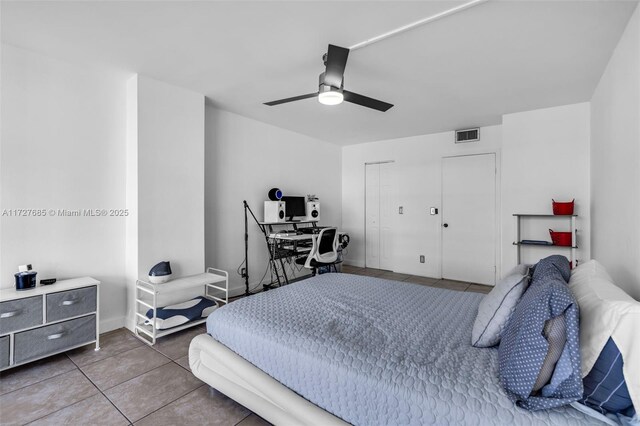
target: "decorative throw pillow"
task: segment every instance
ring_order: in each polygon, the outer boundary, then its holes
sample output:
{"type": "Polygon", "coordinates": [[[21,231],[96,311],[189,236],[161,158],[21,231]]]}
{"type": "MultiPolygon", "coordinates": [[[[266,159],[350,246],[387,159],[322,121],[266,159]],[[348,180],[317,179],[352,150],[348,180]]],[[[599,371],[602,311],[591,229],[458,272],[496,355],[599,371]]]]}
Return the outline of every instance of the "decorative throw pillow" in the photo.
{"type": "Polygon", "coordinates": [[[580,349],[582,357],[582,375],[584,379],[585,392],[581,402],[602,413],[622,414],[631,417],[635,406],[636,413],[640,405],[640,340],[638,339],[640,327],[640,302],[636,301],[615,285],[603,266],[594,259],[579,266],[574,270],[569,283],[569,287],[578,302],[580,309],[580,349]],[[626,403],[627,397],[632,401],[631,409],[626,403]]]}
{"type": "Polygon", "coordinates": [[[501,280],[496,285],[483,299],[479,304],[478,313],[472,331],[472,345],[476,347],[489,347],[497,345],[500,341],[500,337],[505,326],[512,314],[519,300],[529,284],[529,265],[518,265],[512,270],[501,280]]]}
{"type": "Polygon", "coordinates": [[[613,340],[609,338],[594,366],[587,376],[583,379],[584,389],[584,397],[579,402],[590,407],[603,414],[612,413],[619,413],[629,417],[634,417],[635,411],[623,373],[623,367],[624,363],[620,352],[617,346],[613,340]]]}
{"type": "Polygon", "coordinates": [[[582,397],[583,389],[581,376],[580,353],[578,348],[579,316],[577,303],[564,281],[570,277],[569,262],[564,256],[550,256],[537,264],[530,286],[517,305],[513,315],[506,327],[499,346],[499,374],[502,385],[510,398],[520,406],[530,410],[546,409],[568,404],[582,397]],[[553,332],[553,328],[563,325],[561,320],[548,322],[560,316],[564,316],[566,341],[549,380],[542,378],[546,383],[537,392],[535,388],[547,358],[555,358],[550,343],[543,334],[546,325],[549,337],[555,333],[562,337],[562,333],[553,332]]]}

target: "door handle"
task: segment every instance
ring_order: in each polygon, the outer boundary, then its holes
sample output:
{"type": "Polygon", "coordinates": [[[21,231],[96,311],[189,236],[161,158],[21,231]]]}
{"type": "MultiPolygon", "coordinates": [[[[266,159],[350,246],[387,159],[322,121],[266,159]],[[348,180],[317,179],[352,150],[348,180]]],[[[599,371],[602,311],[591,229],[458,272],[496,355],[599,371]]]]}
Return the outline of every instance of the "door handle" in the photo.
{"type": "Polygon", "coordinates": [[[449,226],[448,223],[444,223],[443,226],[445,228],[447,228],[449,226]]]}

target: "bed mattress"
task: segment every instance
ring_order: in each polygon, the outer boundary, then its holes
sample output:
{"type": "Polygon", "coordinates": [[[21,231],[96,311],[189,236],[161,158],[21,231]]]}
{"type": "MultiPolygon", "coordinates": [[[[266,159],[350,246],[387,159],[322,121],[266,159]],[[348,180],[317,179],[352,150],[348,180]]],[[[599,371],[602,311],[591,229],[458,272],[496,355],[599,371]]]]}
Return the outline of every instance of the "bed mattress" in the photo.
{"type": "Polygon", "coordinates": [[[239,300],[215,311],[207,320],[207,330],[212,337],[284,385],[315,405],[354,425],[455,424],[509,424],[516,425],[539,424],[577,425],[594,424],[595,420],[570,407],[533,412],[516,407],[508,398],[498,382],[497,349],[475,348],[470,345],[472,327],[480,300],[485,295],[459,292],[367,277],[344,274],[325,274],[294,284],[239,300]]]}

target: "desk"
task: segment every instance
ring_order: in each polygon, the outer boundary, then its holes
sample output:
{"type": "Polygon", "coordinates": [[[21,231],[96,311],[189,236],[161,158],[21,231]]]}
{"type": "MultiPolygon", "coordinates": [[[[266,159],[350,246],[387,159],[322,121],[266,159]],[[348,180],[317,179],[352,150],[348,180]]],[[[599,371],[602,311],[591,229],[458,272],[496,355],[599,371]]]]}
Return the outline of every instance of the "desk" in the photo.
{"type": "Polygon", "coordinates": [[[311,234],[293,235],[285,235],[275,233],[277,234],[270,234],[269,237],[270,239],[282,242],[288,242],[292,245],[282,245],[282,249],[291,250],[298,254],[305,254],[311,251],[311,247],[298,247],[298,242],[311,242],[315,235],[311,234]]]}
{"type": "MultiPolygon", "coordinates": [[[[312,246],[305,246],[301,247],[297,244],[314,241],[318,234],[303,234],[281,233],[270,233],[268,237],[270,252],[270,262],[280,261],[282,268],[282,281],[287,284],[290,284],[282,260],[289,258],[295,258],[308,255],[311,250],[312,246]]],[[[276,273],[276,279],[279,285],[281,285],[280,275],[276,273]]],[[[338,231],[338,237],[348,234],[338,231]]],[[[337,251],[341,251],[340,245],[337,251]]],[[[272,279],[271,285],[275,284],[272,279]]],[[[312,227],[317,227],[314,223],[312,227]]]]}
{"type": "MultiPolygon", "coordinates": [[[[299,248],[298,243],[304,241],[312,241],[314,234],[291,235],[282,235],[286,232],[275,232],[273,228],[282,229],[283,226],[298,232],[298,226],[317,228],[317,221],[299,221],[267,222],[255,220],[265,238],[269,255],[269,262],[271,273],[271,282],[262,286],[264,290],[290,283],[287,275],[284,260],[306,255],[312,248],[299,248]],[[278,271],[278,263],[281,267],[278,271]]],[[[247,291],[248,289],[248,280],[246,280],[247,291]]]]}
{"type": "MultiPolygon", "coordinates": [[[[245,241],[245,255],[244,266],[246,271],[248,271],[248,240],[249,234],[248,213],[250,213],[265,238],[266,243],[269,255],[269,267],[271,271],[271,282],[262,286],[264,290],[290,283],[287,276],[283,259],[289,259],[307,255],[312,247],[298,247],[298,243],[305,242],[310,242],[314,238],[315,234],[311,234],[293,235],[293,232],[298,231],[298,226],[303,225],[304,228],[317,228],[317,220],[313,220],[274,222],[269,222],[259,221],[254,214],[245,199],[243,202],[244,209],[245,229],[244,235],[245,241]],[[281,235],[285,232],[274,232],[274,227],[282,230],[282,226],[293,227],[292,235],[281,235]],[[280,272],[278,269],[278,262],[280,265],[280,272]]],[[[249,275],[245,272],[243,276],[245,280],[245,294],[249,296],[249,275]]],[[[339,233],[339,235],[347,235],[344,233],[339,233]]]]}
{"type": "Polygon", "coordinates": [[[311,241],[315,235],[315,234],[288,235],[281,234],[276,233],[274,233],[276,234],[271,234],[270,233],[269,238],[283,241],[296,241],[294,242],[303,241],[311,241]]]}

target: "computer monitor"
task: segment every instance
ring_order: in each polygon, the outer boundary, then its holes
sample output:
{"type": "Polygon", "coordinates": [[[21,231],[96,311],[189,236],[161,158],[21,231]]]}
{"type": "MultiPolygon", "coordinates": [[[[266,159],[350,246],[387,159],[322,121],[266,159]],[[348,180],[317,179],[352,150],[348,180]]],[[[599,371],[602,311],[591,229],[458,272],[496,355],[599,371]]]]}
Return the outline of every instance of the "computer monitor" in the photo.
{"type": "Polygon", "coordinates": [[[288,218],[289,221],[293,221],[294,216],[306,216],[306,197],[302,196],[283,196],[281,200],[286,203],[285,208],[285,214],[288,218]]]}

